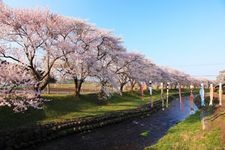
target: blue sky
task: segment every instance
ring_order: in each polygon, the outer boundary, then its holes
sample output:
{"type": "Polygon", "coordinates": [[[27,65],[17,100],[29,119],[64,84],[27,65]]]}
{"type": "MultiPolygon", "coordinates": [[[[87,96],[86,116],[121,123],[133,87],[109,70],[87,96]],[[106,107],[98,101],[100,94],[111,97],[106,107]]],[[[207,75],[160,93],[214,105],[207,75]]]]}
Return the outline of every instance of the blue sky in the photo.
{"type": "Polygon", "coordinates": [[[219,70],[225,69],[225,0],[2,0],[11,7],[27,7],[31,8],[36,7],[47,7],[52,11],[62,15],[85,19],[99,27],[113,30],[116,35],[123,37],[125,47],[130,51],[138,51],[144,54],[149,58],[153,60],[156,64],[173,67],[179,69],[195,76],[203,76],[212,79],[217,75],[219,70]]]}

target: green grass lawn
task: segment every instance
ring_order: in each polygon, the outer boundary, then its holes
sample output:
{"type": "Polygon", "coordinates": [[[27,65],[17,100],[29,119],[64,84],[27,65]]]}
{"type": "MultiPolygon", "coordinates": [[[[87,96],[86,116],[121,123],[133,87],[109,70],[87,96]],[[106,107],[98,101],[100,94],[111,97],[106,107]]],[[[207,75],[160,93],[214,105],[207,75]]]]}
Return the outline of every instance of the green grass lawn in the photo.
{"type": "MultiPolygon", "coordinates": [[[[53,94],[49,95],[42,95],[52,101],[44,103],[44,109],[42,110],[29,109],[29,110],[23,113],[14,113],[11,108],[5,107],[0,107],[0,130],[11,129],[24,126],[33,125],[40,123],[42,124],[54,121],[62,121],[75,118],[82,117],[98,115],[110,112],[129,109],[136,108],[144,104],[149,103],[149,97],[147,92],[142,100],[138,92],[131,93],[124,93],[123,96],[115,95],[109,100],[108,104],[104,105],[97,105],[97,94],[87,94],[83,95],[79,98],[76,98],[72,95],[57,95],[53,94]]],[[[159,91],[153,91],[153,100],[159,100],[160,96],[159,91]]],[[[170,94],[178,93],[177,90],[173,90],[170,94]]]]}
{"type": "Polygon", "coordinates": [[[192,115],[182,122],[169,129],[168,133],[162,138],[154,145],[145,149],[146,150],[197,150],[206,150],[223,149],[220,137],[220,129],[218,128],[214,128],[211,130],[204,130],[203,132],[200,117],[200,112],[195,113],[197,114],[192,115]]]}

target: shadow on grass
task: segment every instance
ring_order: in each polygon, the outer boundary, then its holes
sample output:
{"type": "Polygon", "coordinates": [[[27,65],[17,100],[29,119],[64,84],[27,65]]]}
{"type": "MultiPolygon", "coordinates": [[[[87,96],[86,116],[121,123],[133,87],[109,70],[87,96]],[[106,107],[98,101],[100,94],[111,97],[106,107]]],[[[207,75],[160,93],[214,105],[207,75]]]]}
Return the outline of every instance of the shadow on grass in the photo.
{"type": "Polygon", "coordinates": [[[37,124],[36,123],[36,122],[41,120],[45,118],[46,117],[44,111],[45,110],[40,110],[30,109],[27,111],[23,113],[17,113],[13,112],[11,108],[7,107],[4,107],[0,108],[0,130],[10,129],[15,128],[21,127],[29,125],[29,126],[37,124]]]}
{"type": "Polygon", "coordinates": [[[53,110],[58,112],[62,114],[64,114],[68,112],[75,111],[80,111],[82,109],[90,107],[97,106],[97,96],[93,94],[86,94],[88,95],[83,95],[79,98],[72,95],[68,95],[64,96],[63,95],[59,96],[49,96],[46,98],[53,100],[51,101],[46,103],[46,110],[53,110]]]}
{"type": "Polygon", "coordinates": [[[96,95],[91,94],[89,95],[85,95],[80,98],[75,98],[74,96],[70,95],[65,96],[60,95],[54,96],[45,96],[52,101],[46,102],[45,101],[44,108],[45,109],[39,110],[34,109],[30,108],[25,112],[21,113],[17,113],[13,112],[11,108],[7,107],[1,107],[0,110],[0,121],[1,119],[0,126],[0,130],[10,129],[15,128],[34,125],[40,122],[50,119],[54,119],[70,113],[73,112],[79,112],[83,109],[89,108],[92,107],[97,106],[96,101],[96,95]]]}

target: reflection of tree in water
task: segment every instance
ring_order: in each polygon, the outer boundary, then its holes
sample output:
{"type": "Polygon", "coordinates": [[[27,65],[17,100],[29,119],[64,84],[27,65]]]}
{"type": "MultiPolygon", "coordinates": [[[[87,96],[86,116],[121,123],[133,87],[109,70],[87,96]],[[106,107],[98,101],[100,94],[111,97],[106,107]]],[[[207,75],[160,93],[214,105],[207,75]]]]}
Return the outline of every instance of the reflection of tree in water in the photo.
{"type": "Polygon", "coordinates": [[[192,85],[190,85],[190,114],[194,114],[194,99],[193,90],[194,86],[192,85]]]}

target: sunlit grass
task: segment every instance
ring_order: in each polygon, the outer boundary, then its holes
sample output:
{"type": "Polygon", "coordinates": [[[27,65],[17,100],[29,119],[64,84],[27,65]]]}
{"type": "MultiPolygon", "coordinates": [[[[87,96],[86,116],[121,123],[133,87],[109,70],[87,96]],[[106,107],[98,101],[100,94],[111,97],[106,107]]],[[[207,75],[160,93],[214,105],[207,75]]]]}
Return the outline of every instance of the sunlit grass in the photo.
{"type": "Polygon", "coordinates": [[[220,137],[220,129],[216,128],[215,128],[211,130],[202,130],[202,127],[200,117],[200,112],[195,113],[197,114],[192,115],[182,122],[169,129],[168,133],[162,138],[158,141],[158,143],[150,147],[146,148],[146,150],[151,150],[149,149],[156,150],[170,150],[168,149],[178,150],[182,149],[187,150],[194,150],[207,149],[211,150],[216,149],[222,149],[222,145],[220,137]]]}

